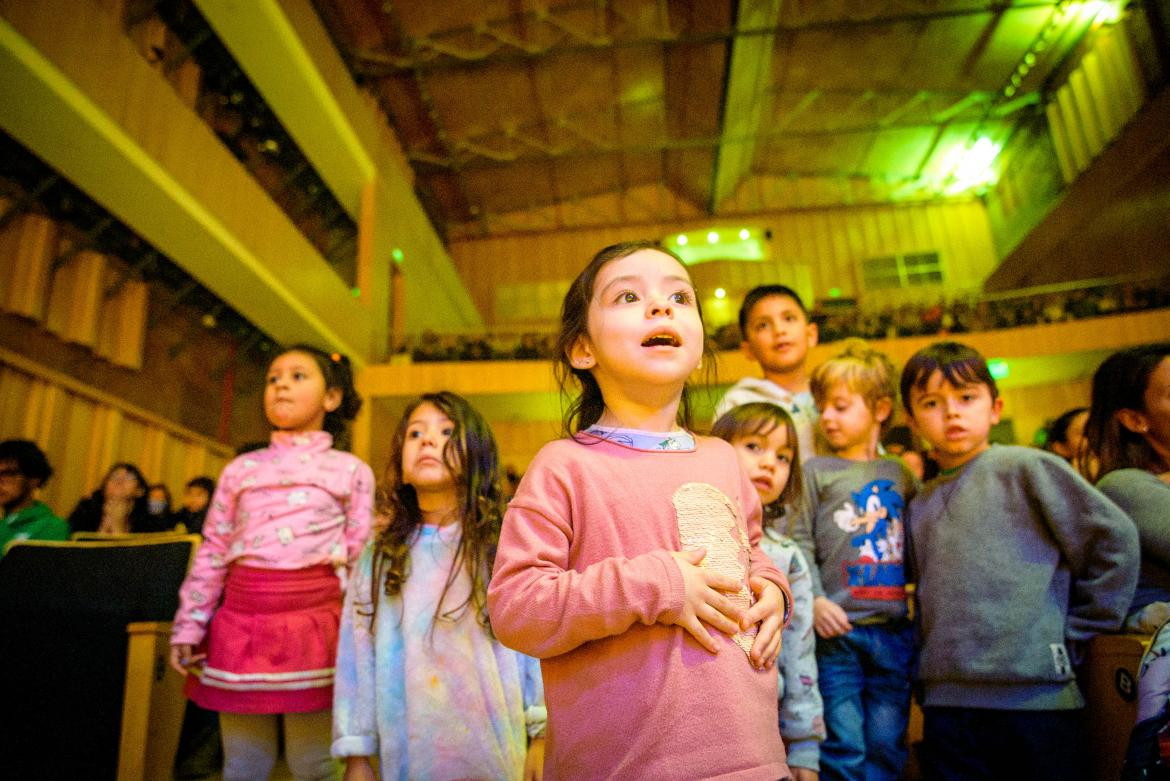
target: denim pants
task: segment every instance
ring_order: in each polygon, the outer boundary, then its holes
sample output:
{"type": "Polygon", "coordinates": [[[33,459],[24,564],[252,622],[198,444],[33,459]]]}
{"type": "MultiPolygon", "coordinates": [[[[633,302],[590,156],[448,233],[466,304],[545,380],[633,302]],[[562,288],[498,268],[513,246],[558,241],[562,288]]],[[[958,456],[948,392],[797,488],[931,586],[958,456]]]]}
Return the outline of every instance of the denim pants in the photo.
{"type": "Polygon", "coordinates": [[[846,635],[830,639],[817,638],[817,661],[828,738],[821,744],[820,777],[825,780],[840,779],[854,781],[895,781],[900,778],[907,759],[905,734],[908,726],[911,694],[911,679],[915,653],[912,629],[907,621],[887,624],[857,625],[846,635]]]}

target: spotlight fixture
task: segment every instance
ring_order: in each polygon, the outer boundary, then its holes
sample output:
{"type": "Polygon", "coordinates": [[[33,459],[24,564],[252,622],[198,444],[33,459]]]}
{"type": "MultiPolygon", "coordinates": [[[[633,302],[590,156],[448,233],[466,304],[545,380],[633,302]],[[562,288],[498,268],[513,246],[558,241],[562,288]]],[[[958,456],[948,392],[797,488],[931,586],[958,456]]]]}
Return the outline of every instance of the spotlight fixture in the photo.
{"type": "Polygon", "coordinates": [[[687,265],[719,260],[758,262],[767,260],[771,254],[771,231],[761,227],[724,226],[717,228],[707,228],[674,234],[662,239],[662,245],[674,252],[687,265]]]}

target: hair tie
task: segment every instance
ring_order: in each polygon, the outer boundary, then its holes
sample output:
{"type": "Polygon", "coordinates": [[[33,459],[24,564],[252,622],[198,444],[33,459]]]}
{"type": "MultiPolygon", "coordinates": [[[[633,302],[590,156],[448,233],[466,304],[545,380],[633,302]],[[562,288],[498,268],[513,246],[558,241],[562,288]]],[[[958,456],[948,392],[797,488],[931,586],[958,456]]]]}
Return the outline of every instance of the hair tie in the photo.
{"type": "Polygon", "coordinates": [[[335,352],[330,355],[331,360],[336,363],[341,363],[342,357],[339,353],[335,352]]]}

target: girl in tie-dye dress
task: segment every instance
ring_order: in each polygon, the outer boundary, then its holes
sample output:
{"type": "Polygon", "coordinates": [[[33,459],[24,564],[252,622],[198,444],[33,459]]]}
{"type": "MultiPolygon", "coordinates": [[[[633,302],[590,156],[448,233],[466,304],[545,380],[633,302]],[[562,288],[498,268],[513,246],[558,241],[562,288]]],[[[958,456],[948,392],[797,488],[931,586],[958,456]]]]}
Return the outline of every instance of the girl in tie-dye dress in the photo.
{"type": "Polygon", "coordinates": [[[379,514],[388,521],[361,556],[347,592],[335,681],[333,755],[346,759],[346,781],[375,778],[370,758],[377,755],[382,779],[538,779],[543,760],[544,700],[537,660],[503,647],[494,637],[487,619],[486,590],[503,511],[496,444],[485,421],[464,399],[448,391],[420,396],[407,408],[396,431],[379,514]]]}

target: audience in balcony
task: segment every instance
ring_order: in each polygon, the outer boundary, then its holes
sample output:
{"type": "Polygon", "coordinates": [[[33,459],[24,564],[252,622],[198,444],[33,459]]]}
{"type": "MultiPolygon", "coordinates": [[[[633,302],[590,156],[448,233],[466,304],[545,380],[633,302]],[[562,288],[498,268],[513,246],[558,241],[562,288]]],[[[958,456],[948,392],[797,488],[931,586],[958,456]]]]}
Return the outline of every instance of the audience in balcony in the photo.
{"type": "MultiPolygon", "coordinates": [[[[810,316],[819,325],[820,343],[828,343],[850,337],[859,337],[871,340],[914,336],[957,334],[1061,322],[1170,306],[1170,279],[1139,284],[1126,284],[1012,298],[940,301],[927,304],[907,304],[878,311],[832,307],[811,311],[810,316]]],[[[555,348],[551,335],[530,331],[518,334],[486,334],[468,335],[440,334],[428,330],[421,334],[414,345],[401,344],[397,351],[409,354],[414,362],[505,360],[547,360],[554,356],[555,348]]],[[[713,346],[721,350],[738,350],[742,340],[737,324],[733,322],[724,326],[711,335],[713,346]]]]}

